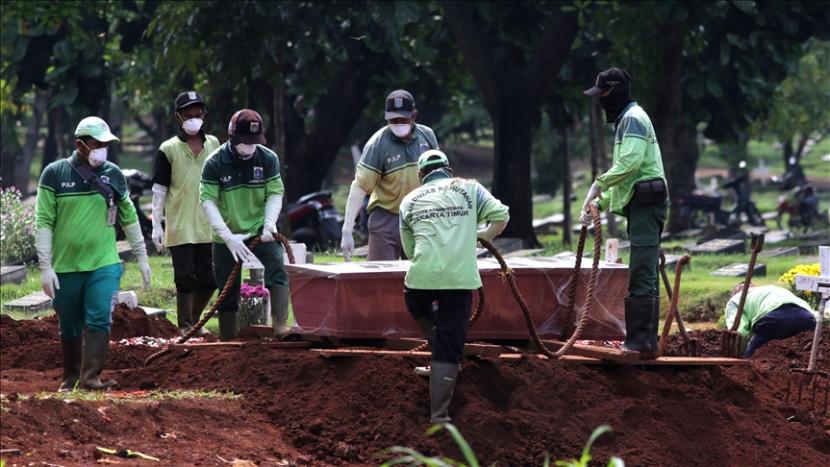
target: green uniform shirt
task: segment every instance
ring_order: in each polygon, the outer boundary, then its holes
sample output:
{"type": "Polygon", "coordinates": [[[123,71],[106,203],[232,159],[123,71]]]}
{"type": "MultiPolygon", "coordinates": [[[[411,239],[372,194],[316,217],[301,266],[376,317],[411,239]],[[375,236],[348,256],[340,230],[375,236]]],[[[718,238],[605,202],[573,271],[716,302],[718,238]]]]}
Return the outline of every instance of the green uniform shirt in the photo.
{"type": "Polygon", "coordinates": [[[412,289],[451,289],[472,290],[482,286],[477,266],[476,251],[477,227],[480,222],[506,222],[509,218],[508,208],[495,198],[476,181],[447,177],[444,173],[434,173],[423,185],[407,195],[401,203],[400,228],[403,249],[412,262],[405,278],[405,285],[412,289]]]}
{"type": "Polygon", "coordinates": [[[623,209],[632,198],[635,183],[646,180],[661,178],[665,181],[665,177],[660,149],[651,120],[645,112],[636,102],[632,102],[624,110],[617,122],[616,127],[613,154],[613,166],[605,173],[596,178],[596,182],[603,192],[598,202],[601,211],[609,207],[613,213],[623,215],[623,209]]]}
{"type": "MultiPolygon", "coordinates": [[[[273,195],[282,195],[285,188],[281,179],[279,161],[277,155],[265,146],[259,145],[251,159],[243,161],[232,153],[228,141],[208,156],[203,168],[200,186],[200,201],[211,200],[216,203],[222,216],[232,233],[257,235],[263,226],[265,206],[267,198],[273,195]]],[[[214,234],[214,242],[222,242],[221,238],[214,234]]]]}
{"type": "Polygon", "coordinates": [[[195,156],[186,142],[176,135],[161,144],[159,150],[170,164],[170,180],[164,206],[166,216],[166,223],[164,245],[171,246],[187,244],[210,243],[212,239],[212,231],[204,212],[200,205],[199,189],[203,165],[209,156],[221,145],[214,135],[205,135],[203,150],[195,156]]]}
{"type": "MultiPolygon", "coordinates": [[[[108,225],[108,201],[85,181],[72,167],[69,162],[80,163],[76,150],[69,158],[53,162],[46,167],[39,180],[36,208],[36,228],[50,228],[53,233],[52,255],[53,267],[56,273],[84,272],[93,271],[102,267],[120,263],[116,242],[115,227],[108,225]]],[[[113,188],[117,209],[117,222],[123,227],[138,222],[136,211],[130,199],[125,178],[117,165],[106,161],[102,166],[91,169],[103,181],[113,188]]]]}
{"type": "Polygon", "coordinates": [[[413,138],[407,142],[397,138],[387,126],[380,129],[367,142],[356,170],[355,184],[365,192],[371,194],[367,210],[370,211],[376,207],[380,207],[392,213],[398,214],[401,201],[406,195],[420,185],[417,167],[418,157],[424,152],[431,149],[439,149],[433,130],[424,125],[416,124],[413,138]]]}
{"type": "MultiPolygon", "coordinates": [[[[744,337],[750,336],[752,327],[763,317],[785,304],[793,304],[805,309],[817,316],[806,302],[784,288],[772,285],[752,287],[748,290],[741,321],[737,330],[744,337]]],[[[739,293],[730,299],[725,308],[725,321],[727,328],[731,327],[737,313],[741,294],[739,293]]]]}

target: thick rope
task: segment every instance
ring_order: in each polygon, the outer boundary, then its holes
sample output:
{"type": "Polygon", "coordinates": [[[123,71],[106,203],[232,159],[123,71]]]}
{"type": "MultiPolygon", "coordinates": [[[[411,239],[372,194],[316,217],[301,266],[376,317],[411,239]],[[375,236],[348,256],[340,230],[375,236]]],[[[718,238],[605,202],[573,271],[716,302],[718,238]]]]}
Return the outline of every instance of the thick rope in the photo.
{"type": "MultiPolygon", "coordinates": [[[[240,273],[243,261],[237,262],[217,298],[214,304],[208,312],[203,314],[202,318],[174,343],[155,353],[146,358],[144,364],[146,366],[162,356],[172,351],[174,345],[183,344],[196,334],[217,312],[220,304],[226,299],[234,285],[240,273]]],[[[293,251],[290,245],[290,241],[283,235],[278,233],[276,238],[283,246],[288,256],[290,264],[294,264],[295,262],[293,251]]],[[[255,237],[247,245],[249,250],[253,250],[261,241],[261,237],[255,237]]]]}
{"type": "MultiPolygon", "coordinates": [[[[594,291],[599,271],[599,264],[602,242],[600,212],[594,205],[590,205],[591,213],[594,224],[594,251],[592,269],[586,294],[585,308],[571,337],[555,352],[550,351],[544,344],[539,336],[529,308],[517,286],[515,275],[496,248],[488,242],[480,240],[482,244],[498,261],[502,270],[502,277],[507,281],[510,288],[519,305],[524,317],[533,342],[542,354],[553,359],[557,359],[567,354],[567,353],[581,336],[594,301],[594,291]]],[[[577,252],[578,258],[582,256],[585,238],[587,234],[587,226],[583,226],[580,235],[579,247],[577,252]]],[[[577,267],[574,272],[573,281],[577,282],[580,271],[577,267]]],[[[573,300],[569,305],[569,309],[573,309],[573,300]]],[[[576,266],[580,265],[577,259],[576,266]]]]}

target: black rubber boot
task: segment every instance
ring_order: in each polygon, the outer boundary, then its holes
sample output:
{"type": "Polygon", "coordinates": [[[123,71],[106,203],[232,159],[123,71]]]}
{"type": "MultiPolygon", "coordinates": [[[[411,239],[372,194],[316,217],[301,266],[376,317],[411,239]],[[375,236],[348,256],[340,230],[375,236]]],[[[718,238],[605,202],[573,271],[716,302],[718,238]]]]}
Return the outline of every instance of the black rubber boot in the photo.
{"type": "Polygon", "coordinates": [[[451,421],[448,412],[448,408],[451,403],[458,373],[459,368],[458,364],[443,362],[437,362],[433,361],[431,364],[430,375],[430,385],[431,423],[447,423],[451,421]]]}
{"type": "Polygon", "coordinates": [[[218,314],[219,328],[219,337],[221,341],[228,341],[236,337],[238,330],[238,319],[236,310],[219,310],[218,314]]]}
{"type": "MultiPolygon", "coordinates": [[[[198,289],[194,290],[191,312],[192,325],[198,323],[202,316],[202,313],[207,305],[210,301],[215,289],[209,288],[207,289],[198,289]]],[[[204,326],[195,334],[198,336],[212,335],[204,326]]]]}
{"type": "Polygon", "coordinates": [[[625,303],[626,339],[622,346],[626,350],[639,352],[645,356],[656,354],[657,348],[657,323],[659,320],[659,316],[654,320],[654,314],[659,312],[659,302],[655,303],[657,299],[653,297],[625,297],[625,303]]]}
{"type": "Polygon", "coordinates": [[[194,297],[192,292],[181,292],[176,295],[177,309],[177,327],[179,328],[180,334],[184,335],[193,326],[194,322],[192,317],[193,301],[194,297]]]}
{"type": "Polygon", "coordinates": [[[100,379],[100,375],[104,367],[107,356],[109,344],[109,334],[100,332],[87,331],[83,348],[83,358],[81,372],[81,387],[85,389],[96,390],[100,390],[107,389],[118,384],[113,380],[102,382],[100,379]]]}
{"type": "Polygon", "coordinates": [[[83,346],[83,341],[81,337],[75,338],[61,339],[63,367],[63,380],[58,390],[61,392],[66,392],[74,390],[80,378],[83,346]]]}
{"type": "Polygon", "coordinates": [[[288,310],[290,294],[289,287],[285,285],[274,285],[269,289],[271,302],[271,310],[270,310],[275,337],[279,338],[289,334],[290,328],[287,324],[288,314],[288,310]]]}

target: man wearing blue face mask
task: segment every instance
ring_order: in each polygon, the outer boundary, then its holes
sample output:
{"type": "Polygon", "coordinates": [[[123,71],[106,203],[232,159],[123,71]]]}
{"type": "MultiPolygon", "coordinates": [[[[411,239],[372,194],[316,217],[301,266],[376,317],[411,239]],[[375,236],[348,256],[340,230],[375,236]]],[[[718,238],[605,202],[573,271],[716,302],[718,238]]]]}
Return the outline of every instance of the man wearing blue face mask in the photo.
{"type": "Polygon", "coordinates": [[[416,124],[417,112],[413,96],[405,90],[395,90],[386,97],[385,116],[387,125],[376,132],[367,142],[357,166],[355,178],[351,185],[346,207],[342,231],[341,248],[347,262],[354,252],[353,230],[355,219],[367,194],[370,195],[368,210],[369,251],[368,256],[369,261],[396,260],[402,256],[398,214],[401,201],[410,192],[420,185],[417,167],[418,156],[427,151],[439,147],[433,130],[424,125],[416,124]]]}
{"type": "MultiPolygon", "coordinates": [[[[209,223],[215,233],[213,240],[213,274],[218,287],[224,287],[235,264],[256,257],[264,266],[264,280],[271,297],[271,313],[275,336],[280,337],[288,332],[287,319],[289,295],[287,275],[284,268],[283,247],[276,239],[277,231],[276,223],[282,206],[284,187],[277,155],[265,146],[264,127],[261,116],[255,111],[243,108],[232,116],[228,129],[230,139],[209,155],[203,167],[200,186],[200,200],[209,223]],[[248,238],[261,234],[261,243],[251,251],[244,243],[248,238]]],[[[237,314],[240,296],[240,282],[239,277],[225,300],[220,304],[218,314],[221,341],[232,339],[237,333],[237,314]]]]}
{"type": "MultiPolygon", "coordinates": [[[[206,114],[206,107],[201,95],[193,90],[178,95],[174,103],[174,117],[178,128],[176,135],[162,143],[159,147],[153,179],[153,222],[152,239],[159,252],[165,247],[169,248],[172,259],[177,299],[177,325],[183,335],[200,319],[200,315],[216,289],[212,272],[212,232],[199,201],[199,190],[202,168],[209,155],[219,147],[219,141],[215,136],[206,134],[203,127],[206,114]],[[162,218],[166,215],[166,228],[162,228],[162,218]]],[[[200,335],[210,334],[202,327],[200,335]]]]}
{"type": "Polygon", "coordinates": [[[130,200],[125,177],[118,166],[107,161],[107,146],[120,140],[112,133],[105,121],[96,116],[82,119],[75,131],[76,149],[70,157],[48,164],[40,177],[37,196],[35,241],[43,290],[53,301],[53,306],[59,319],[63,364],[63,379],[59,391],[70,391],[77,387],[85,389],[106,389],[115,385],[115,381],[101,381],[100,376],[107,357],[111,326],[112,296],[118,290],[123,270],[116,246],[115,223],[122,226],[142,274],[145,288],[149,288],[151,272],[135,208],[130,200]]]}

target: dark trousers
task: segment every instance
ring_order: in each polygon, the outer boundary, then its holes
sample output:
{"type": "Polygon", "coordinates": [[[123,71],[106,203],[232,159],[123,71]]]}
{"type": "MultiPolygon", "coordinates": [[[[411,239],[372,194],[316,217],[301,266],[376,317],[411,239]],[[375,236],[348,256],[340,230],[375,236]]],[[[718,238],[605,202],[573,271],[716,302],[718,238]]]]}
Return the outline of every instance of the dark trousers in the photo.
{"type": "Polygon", "coordinates": [[[414,319],[428,318],[434,322],[436,327],[432,355],[432,361],[459,364],[463,354],[463,350],[471,311],[472,299],[472,290],[430,290],[405,288],[404,296],[407,307],[414,319]],[[432,305],[437,301],[437,309],[432,305]]]}
{"type": "Polygon", "coordinates": [[[630,241],[629,280],[629,296],[636,297],[659,297],[659,285],[658,270],[660,241],[666,216],[666,203],[654,205],[642,205],[632,201],[623,209],[627,222],[627,231],[630,241]]]}
{"type": "Polygon", "coordinates": [[[176,289],[178,293],[187,293],[202,289],[214,290],[216,286],[212,271],[212,243],[202,244],[185,244],[169,247],[172,259],[176,289]]]}
{"type": "Polygon", "coordinates": [[[748,358],[759,348],[771,340],[787,338],[798,334],[805,331],[814,329],[816,324],[815,317],[807,310],[793,304],[785,304],[760,319],[753,325],[752,330],[753,335],[748,344],[744,356],[748,358]]]}
{"type": "MultiPolygon", "coordinates": [[[[269,289],[275,285],[288,285],[288,277],[284,267],[283,246],[279,241],[259,243],[252,251],[264,267],[264,279],[265,287],[269,289]]],[[[236,263],[225,243],[213,243],[213,273],[221,291],[228,279],[236,263]]],[[[240,273],[225,300],[218,307],[219,312],[237,311],[239,307],[241,274],[240,273]]]]}

